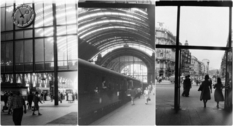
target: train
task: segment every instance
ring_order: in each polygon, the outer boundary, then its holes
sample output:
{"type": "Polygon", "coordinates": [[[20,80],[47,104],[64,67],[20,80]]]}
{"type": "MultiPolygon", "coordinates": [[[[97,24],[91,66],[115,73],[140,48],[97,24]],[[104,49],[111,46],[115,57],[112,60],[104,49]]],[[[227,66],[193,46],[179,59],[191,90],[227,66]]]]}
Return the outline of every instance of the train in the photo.
{"type": "Polygon", "coordinates": [[[78,59],[78,113],[79,111],[78,119],[79,125],[86,125],[90,124],[100,118],[126,103],[130,101],[130,97],[126,94],[132,87],[135,88],[144,88],[142,83],[141,81],[136,79],[116,72],[98,65],[96,65],[81,59],[78,59]]]}

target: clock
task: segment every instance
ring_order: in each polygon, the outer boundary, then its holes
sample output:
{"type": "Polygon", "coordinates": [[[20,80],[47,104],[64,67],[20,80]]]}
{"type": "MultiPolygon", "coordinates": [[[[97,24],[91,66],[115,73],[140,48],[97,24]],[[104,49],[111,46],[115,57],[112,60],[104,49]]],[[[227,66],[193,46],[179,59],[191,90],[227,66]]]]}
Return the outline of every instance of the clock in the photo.
{"type": "Polygon", "coordinates": [[[29,5],[23,4],[21,5],[19,5],[15,10],[12,15],[13,21],[13,23],[17,26],[22,28],[27,27],[31,25],[35,18],[35,12],[29,5]]]}

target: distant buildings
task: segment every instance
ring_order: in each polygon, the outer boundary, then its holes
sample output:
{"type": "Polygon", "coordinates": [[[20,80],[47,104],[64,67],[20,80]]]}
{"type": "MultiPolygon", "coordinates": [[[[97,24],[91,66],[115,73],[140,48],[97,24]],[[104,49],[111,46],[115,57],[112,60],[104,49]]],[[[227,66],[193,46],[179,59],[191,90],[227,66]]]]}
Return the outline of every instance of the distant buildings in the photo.
{"type": "MultiPolygon", "coordinates": [[[[157,48],[155,49],[156,55],[156,66],[155,64],[156,70],[156,77],[160,76],[167,77],[174,75],[175,69],[175,49],[161,48],[157,48]]],[[[200,61],[194,56],[192,56],[190,51],[188,50],[190,49],[184,49],[182,50],[181,51],[181,69],[180,67],[181,72],[181,76],[190,75],[194,77],[198,77],[202,76],[207,73],[207,69],[206,71],[207,66],[206,64],[200,61]]],[[[157,44],[166,45],[175,45],[176,41],[176,37],[168,30],[161,27],[157,28],[156,29],[156,39],[155,43],[157,44]]],[[[188,45],[188,41],[186,39],[185,45],[188,45]]],[[[179,44],[182,45],[182,43],[179,44]]]]}

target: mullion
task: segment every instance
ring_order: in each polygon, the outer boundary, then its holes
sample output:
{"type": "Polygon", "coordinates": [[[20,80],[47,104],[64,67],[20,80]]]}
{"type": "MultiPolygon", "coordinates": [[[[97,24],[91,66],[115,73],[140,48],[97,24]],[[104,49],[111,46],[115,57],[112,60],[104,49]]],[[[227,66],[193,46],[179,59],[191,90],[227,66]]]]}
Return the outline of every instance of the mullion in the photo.
{"type": "Polygon", "coordinates": [[[199,6],[214,7],[212,6],[217,7],[232,7],[232,2],[230,1],[158,1],[154,4],[157,6],[199,6]]]}
{"type": "Polygon", "coordinates": [[[211,46],[180,46],[176,47],[175,45],[156,45],[156,48],[169,48],[173,49],[171,48],[182,49],[195,49],[210,50],[227,50],[231,48],[228,47],[219,47],[215,46],[217,47],[211,46]]]}

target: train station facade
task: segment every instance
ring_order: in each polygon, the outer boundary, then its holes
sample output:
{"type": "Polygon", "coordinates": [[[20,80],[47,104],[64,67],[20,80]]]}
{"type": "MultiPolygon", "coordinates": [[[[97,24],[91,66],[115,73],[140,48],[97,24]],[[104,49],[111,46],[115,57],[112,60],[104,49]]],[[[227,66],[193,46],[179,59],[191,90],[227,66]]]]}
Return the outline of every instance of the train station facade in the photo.
{"type": "Polygon", "coordinates": [[[77,80],[78,58],[77,15],[77,3],[62,3],[42,2],[25,2],[19,1],[13,2],[2,3],[1,8],[1,87],[2,91],[9,91],[12,89],[21,90],[23,95],[25,95],[30,92],[38,91],[40,93],[44,92],[47,96],[49,100],[51,95],[55,96],[55,103],[53,104],[58,105],[58,93],[72,92],[77,94],[77,80]]]}

